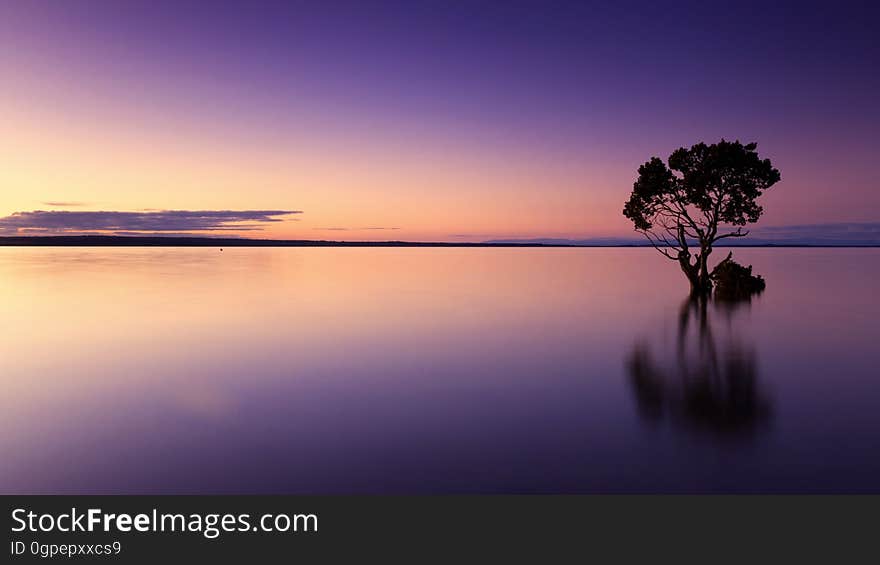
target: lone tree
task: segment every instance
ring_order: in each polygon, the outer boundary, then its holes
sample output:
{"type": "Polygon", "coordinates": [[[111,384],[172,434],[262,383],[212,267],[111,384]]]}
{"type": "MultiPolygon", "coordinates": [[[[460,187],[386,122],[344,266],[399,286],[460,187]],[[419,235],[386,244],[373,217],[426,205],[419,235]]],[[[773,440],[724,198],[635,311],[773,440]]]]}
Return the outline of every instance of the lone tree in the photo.
{"type": "MultiPolygon", "coordinates": [[[[728,142],[722,139],[718,144],[698,143],[689,149],[680,148],[670,155],[668,165],[655,156],[638,169],[639,176],[622,212],[660,253],[679,264],[690,284],[692,295],[707,295],[711,292],[714,269],[710,272],[708,262],[715,243],[722,239],[744,237],[749,233],[741,227],[758,220],[764,210],[755,201],[764,191],[780,180],[780,172],[772,166],[769,159],[760,159],[756,151],[757,143],[728,142]]],[[[722,264],[732,259],[730,253],[722,264]]]]}

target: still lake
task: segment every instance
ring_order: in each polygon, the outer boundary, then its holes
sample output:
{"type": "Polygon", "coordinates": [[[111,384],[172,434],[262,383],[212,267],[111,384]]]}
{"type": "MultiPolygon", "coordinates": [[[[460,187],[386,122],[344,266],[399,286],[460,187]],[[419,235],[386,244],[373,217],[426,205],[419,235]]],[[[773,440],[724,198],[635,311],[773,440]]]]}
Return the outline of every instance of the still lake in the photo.
{"type": "Polygon", "coordinates": [[[767,278],[767,291],[747,304],[687,305],[685,280],[674,264],[646,248],[175,248],[6,248],[0,248],[0,384],[0,493],[340,493],[880,492],[880,301],[877,297],[880,249],[737,249],[734,256],[767,278]]]}

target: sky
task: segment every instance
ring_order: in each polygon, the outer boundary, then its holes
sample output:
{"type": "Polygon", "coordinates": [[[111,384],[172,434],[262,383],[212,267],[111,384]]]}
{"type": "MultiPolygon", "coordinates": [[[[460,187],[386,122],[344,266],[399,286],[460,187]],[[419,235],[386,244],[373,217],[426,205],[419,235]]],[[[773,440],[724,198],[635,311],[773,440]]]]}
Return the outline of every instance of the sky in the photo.
{"type": "Polygon", "coordinates": [[[634,232],[621,213],[640,164],[655,155],[665,158],[678,147],[727,138],[754,142],[782,173],[782,180],[762,198],[764,227],[811,232],[858,225],[876,234],[880,222],[876,167],[880,79],[880,9],[871,3],[747,2],[364,2],[0,1],[0,233],[153,232],[306,239],[477,241],[496,239],[627,237],[634,232]]]}

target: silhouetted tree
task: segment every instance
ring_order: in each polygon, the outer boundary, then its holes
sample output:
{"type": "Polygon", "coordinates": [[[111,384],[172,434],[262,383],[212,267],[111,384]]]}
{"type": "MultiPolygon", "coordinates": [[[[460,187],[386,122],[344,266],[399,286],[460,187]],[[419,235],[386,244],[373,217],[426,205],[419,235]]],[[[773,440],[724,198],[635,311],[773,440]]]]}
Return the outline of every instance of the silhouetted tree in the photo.
{"type": "Polygon", "coordinates": [[[708,294],[712,288],[712,274],[709,270],[708,259],[714,244],[724,238],[743,237],[749,233],[741,227],[759,219],[764,209],[755,201],[764,191],[780,180],[780,172],[772,166],[769,159],[760,159],[756,151],[756,143],[729,142],[722,139],[718,144],[698,143],[689,149],[680,148],[670,155],[668,165],[655,156],[638,169],[639,174],[623,213],[660,253],[677,262],[688,279],[693,294],[708,294]],[[722,226],[730,226],[730,230],[721,233],[722,226]]]}

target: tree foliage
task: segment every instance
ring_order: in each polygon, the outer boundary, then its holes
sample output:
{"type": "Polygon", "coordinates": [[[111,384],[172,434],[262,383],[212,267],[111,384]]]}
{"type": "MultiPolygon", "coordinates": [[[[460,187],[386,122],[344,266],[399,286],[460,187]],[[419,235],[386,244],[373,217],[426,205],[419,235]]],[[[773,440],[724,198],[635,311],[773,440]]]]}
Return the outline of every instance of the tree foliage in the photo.
{"type": "Polygon", "coordinates": [[[756,151],[757,143],[742,144],[738,141],[731,142],[723,140],[714,144],[699,143],[689,148],[679,148],[668,157],[668,165],[655,156],[640,167],[631,194],[622,213],[632,221],[636,230],[644,234],[657,250],[670,259],[678,261],[695,292],[708,292],[712,285],[707,263],[714,243],[725,238],[744,237],[749,233],[741,227],[759,220],[763,210],[756,200],[767,189],[780,180],[780,172],[771,165],[770,159],[761,159],[756,151]]]}

